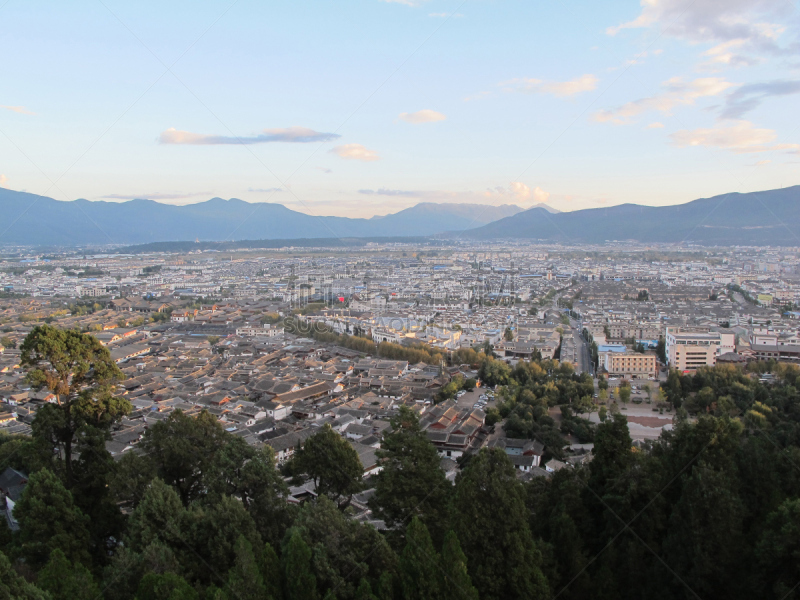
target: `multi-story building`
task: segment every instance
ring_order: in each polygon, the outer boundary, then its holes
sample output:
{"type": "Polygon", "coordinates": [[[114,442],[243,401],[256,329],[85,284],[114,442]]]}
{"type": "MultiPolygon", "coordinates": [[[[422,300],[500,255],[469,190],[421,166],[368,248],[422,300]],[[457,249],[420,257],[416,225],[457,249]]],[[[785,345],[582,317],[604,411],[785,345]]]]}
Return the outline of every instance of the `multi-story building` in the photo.
{"type": "Polygon", "coordinates": [[[600,364],[607,371],[610,376],[649,378],[657,376],[658,371],[655,354],[650,353],[620,352],[606,352],[600,354],[600,364]]]}
{"type": "Polygon", "coordinates": [[[709,332],[699,332],[685,331],[678,328],[668,327],[666,331],[666,354],[669,366],[680,371],[693,371],[702,366],[714,366],[718,356],[732,351],[735,346],[735,334],[731,333],[709,332]]]}

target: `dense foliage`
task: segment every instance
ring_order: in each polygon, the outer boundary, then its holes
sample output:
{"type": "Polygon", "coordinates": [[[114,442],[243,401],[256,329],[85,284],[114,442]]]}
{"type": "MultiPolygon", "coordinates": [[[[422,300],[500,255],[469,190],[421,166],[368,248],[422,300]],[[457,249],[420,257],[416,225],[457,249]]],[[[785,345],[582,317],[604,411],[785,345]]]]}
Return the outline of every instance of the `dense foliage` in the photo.
{"type": "MultiPolygon", "coordinates": [[[[29,473],[29,482],[14,511],[20,531],[0,530],[0,597],[37,600],[96,599],[279,600],[370,599],[641,598],[798,598],[800,574],[800,368],[776,365],[768,379],[730,367],[703,369],[693,376],[670,375],[666,394],[677,409],[675,428],[648,445],[634,447],[624,416],[616,413],[590,430],[596,448],[591,463],[522,482],[503,450],[485,449],[467,459],[454,482],[448,479],[413,410],[403,408],[392,420],[379,453],[383,470],[364,482],[355,450],[328,427],[309,438],[280,472],[270,449],[257,449],[225,431],[211,414],[187,415],[178,410],[149,427],[137,450],[113,461],[104,447],[110,430],[127,409],[123,401],[114,398],[108,383],[116,378],[105,350],[80,337],[52,337],[43,328],[25,342],[31,385],[53,390],[59,400],[37,418],[32,437],[0,438],[0,468],[11,466],[29,473]],[[367,503],[388,528],[384,533],[353,516],[355,493],[373,488],[367,503]],[[320,496],[301,505],[287,503],[288,479],[315,484],[320,496]],[[66,445],[75,451],[68,471],[66,445]]],[[[591,390],[591,381],[556,362],[538,361],[509,368],[483,354],[481,377],[496,377],[510,433],[548,435],[547,409],[558,406],[568,421],[591,390]]]]}

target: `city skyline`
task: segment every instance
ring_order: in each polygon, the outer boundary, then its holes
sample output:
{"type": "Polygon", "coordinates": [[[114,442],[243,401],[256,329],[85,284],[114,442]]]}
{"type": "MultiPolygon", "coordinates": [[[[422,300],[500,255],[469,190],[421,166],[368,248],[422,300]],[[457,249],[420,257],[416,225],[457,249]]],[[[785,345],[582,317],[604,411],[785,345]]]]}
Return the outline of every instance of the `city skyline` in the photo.
{"type": "Polygon", "coordinates": [[[601,7],[579,2],[547,6],[506,3],[368,0],[346,6],[263,7],[243,2],[166,8],[152,4],[136,10],[114,2],[54,6],[44,13],[11,2],[0,9],[8,30],[1,48],[16,60],[7,66],[0,104],[0,186],[66,200],[81,199],[115,201],[141,197],[173,204],[197,203],[216,196],[277,203],[308,214],[366,217],[391,213],[421,202],[515,204],[525,209],[542,201],[562,212],[632,202],[650,205],[677,204],[718,194],[778,188],[800,183],[800,141],[791,112],[800,89],[797,15],[789,3],[776,0],[680,3],[676,0],[607,3],[601,7]]]}

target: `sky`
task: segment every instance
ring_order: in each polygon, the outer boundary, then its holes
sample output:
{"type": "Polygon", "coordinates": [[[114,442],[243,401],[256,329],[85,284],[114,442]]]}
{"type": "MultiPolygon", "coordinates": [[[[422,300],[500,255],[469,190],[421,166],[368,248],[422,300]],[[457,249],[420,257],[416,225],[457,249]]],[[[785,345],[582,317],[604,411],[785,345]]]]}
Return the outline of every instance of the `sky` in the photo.
{"type": "Polygon", "coordinates": [[[65,200],[124,201],[135,197],[182,205],[217,197],[279,203],[308,214],[365,217],[390,213],[421,202],[461,202],[528,207],[543,201],[562,212],[625,203],[669,205],[724,193],[771,189],[800,184],[800,11],[797,0],[516,0],[394,0],[259,2],[249,0],[148,2],[0,0],[0,186],[65,200]]]}

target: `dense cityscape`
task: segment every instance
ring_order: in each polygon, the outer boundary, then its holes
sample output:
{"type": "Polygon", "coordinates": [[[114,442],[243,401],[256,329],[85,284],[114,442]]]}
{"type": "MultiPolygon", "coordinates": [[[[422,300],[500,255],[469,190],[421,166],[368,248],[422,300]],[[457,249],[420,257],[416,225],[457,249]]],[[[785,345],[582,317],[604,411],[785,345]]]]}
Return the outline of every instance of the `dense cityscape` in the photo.
{"type": "Polygon", "coordinates": [[[79,2],[35,4],[2,0],[0,128],[0,600],[800,600],[800,142],[797,125],[800,31],[796,2],[780,0],[630,0],[553,2],[440,0],[363,0],[344,2],[79,2]]]}

